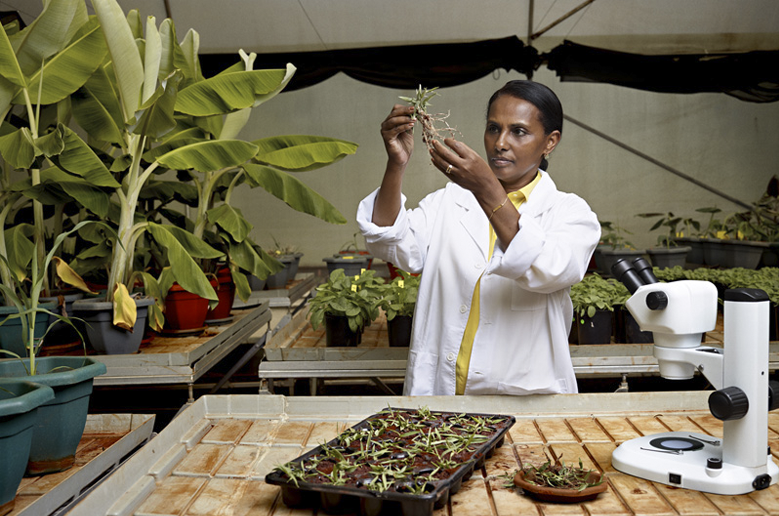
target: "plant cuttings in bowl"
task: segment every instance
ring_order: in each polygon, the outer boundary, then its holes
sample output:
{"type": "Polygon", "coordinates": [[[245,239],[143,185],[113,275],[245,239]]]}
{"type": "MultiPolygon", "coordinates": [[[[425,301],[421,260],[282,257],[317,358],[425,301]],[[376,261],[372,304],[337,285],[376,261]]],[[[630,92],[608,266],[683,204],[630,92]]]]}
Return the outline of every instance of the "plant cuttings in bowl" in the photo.
{"type": "Polygon", "coordinates": [[[420,85],[417,90],[415,97],[399,96],[400,99],[412,105],[414,109],[413,118],[419,122],[422,128],[422,139],[428,148],[432,150],[433,140],[443,141],[444,137],[453,137],[459,133],[456,129],[450,126],[446,120],[449,116],[449,113],[443,114],[444,113],[431,114],[427,111],[431,99],[439,94],[437,92],[438,87],[430,89],[424,88],[420,85]]]}
{"type": "Polygon", "coordinates": [[[580,458],[578,468],[571,465],[566,465],[561,456],[553,461],[548,460],[543,464],[539,466],[527,465],[522,467],[523,478],[525,481],[538,486],[583,491],[588,488],[601,485],[603,481],[603,477],[598,473],[590,469],[585,470],[580,458]]]}

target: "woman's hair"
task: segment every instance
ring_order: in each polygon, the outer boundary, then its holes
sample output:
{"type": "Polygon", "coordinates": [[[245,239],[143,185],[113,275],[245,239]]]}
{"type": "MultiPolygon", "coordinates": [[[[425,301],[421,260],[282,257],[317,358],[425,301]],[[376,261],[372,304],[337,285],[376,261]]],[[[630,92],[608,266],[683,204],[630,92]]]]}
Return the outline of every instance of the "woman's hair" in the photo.
{"type": "MultiPolygon", "coordinates": [[[[493,94],[489,100],[487,108],[488,113],[493,102],[503,95],[507,95],[530,102],[538,109],[541,122],[547,135],[556,130],[562,133],[563,117],[562,105],[554,92],[549,88],[541,83],[525,80],[514,80],[508,82],[493,94]]],[[[543,158],[540,167],[545,170],[549,167],[547,160],[543,158]]]]}

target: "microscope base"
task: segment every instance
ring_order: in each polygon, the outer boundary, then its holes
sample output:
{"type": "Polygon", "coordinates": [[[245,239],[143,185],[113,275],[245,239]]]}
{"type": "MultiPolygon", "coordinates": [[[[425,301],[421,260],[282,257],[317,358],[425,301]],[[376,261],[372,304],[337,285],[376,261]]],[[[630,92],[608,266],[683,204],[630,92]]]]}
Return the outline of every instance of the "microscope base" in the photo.
{"type": "Polygon", "coordinates": [[[707,435],[684,432],[671,432],[635,438],[620,445],[612,454],[612,464],[615,469],[637,477],[664,484],[699,491],[724,495],[734,495],[743,494],[768,487],[779,479],[779,467],[767,454],[766,465],[754,468],[743,467],[721,462],[722,467],[718,469],[707,467],[707,461],[712,458],[721,460],[722,454],[721,440],[707,435]]]}

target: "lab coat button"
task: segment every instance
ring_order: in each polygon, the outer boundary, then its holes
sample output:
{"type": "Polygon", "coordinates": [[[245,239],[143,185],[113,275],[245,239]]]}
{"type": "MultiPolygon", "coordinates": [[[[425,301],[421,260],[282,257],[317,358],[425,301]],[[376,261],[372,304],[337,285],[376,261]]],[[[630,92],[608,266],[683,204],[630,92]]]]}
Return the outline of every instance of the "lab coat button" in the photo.
{"type": "Polygon", "coordinates": [[[465,313],[467,312],[467,306],[463,304],[460,308],[460,312],[464,314],[465,313]]]}
{"type": "Polygon", "coordinates": [[[476,269],[482,269],[484,266],[484,264],[480,263],[476,263],[475,265],[476,269]]]}
{"type": "Polygon", "coordinates": [[[447,360],[450,362],[454,361],[455,359],[456,358],[454,353],[453,352],[449,352],[447,356],[447,360]]]}

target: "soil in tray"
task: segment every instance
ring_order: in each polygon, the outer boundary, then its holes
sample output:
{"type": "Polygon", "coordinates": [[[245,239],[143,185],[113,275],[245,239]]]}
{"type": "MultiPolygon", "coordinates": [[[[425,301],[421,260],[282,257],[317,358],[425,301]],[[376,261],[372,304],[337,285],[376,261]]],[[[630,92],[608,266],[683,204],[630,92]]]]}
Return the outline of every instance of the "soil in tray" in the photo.
{"type": "Polygon", "coordinates": [[[432,514],[433,510],[444,505],[450,496],[458,491],[461,485],[504,441],[505,434],[515,421],[513,416],[433,412],[427,409],[405,409],[389,408],[362,421],[329,442],[288,463],[279,466],[266,476],[266,482],[282,486],[282,501],[289,506],[320,506],[325,512],[346,513],[353,512],[364,516],[393,515],[411,516],[432,514]]]}

